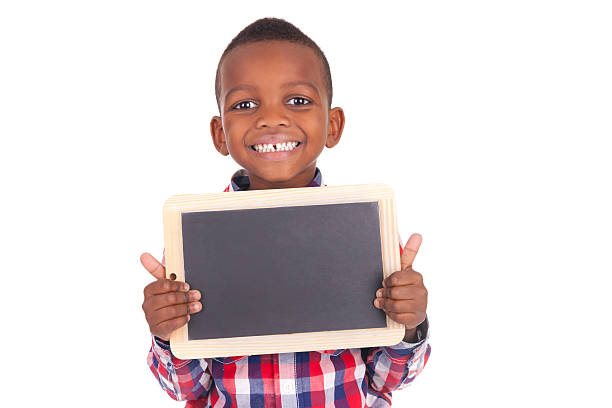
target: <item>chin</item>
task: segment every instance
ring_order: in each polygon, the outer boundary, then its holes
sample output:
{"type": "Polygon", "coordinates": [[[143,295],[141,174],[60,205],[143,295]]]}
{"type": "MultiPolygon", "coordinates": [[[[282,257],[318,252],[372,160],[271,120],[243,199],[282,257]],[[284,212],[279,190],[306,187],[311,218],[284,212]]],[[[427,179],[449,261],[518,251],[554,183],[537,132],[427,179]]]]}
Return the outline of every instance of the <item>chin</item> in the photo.
{"type": "Polygon", "coordinates": [[[284,173],[280,174],[277,172],[264,172],[266,173],[262,173],[259,177],[264,180],[268,182],[281,183],[287,183],[296,175],[292,175],[284,173]]]}
{"type": "Polygon", "coordinates": [[[263,180],[268,183],[273,183],[279,185],[278,189],[279,188],[284,188],[283,185],[288,184],[300,173],[298,172],[290,171],[286,171],[283,169],[270,169],[262,171],[254,172],[249,171],[249,174],[255,174],[259,178],[263,180]]]}

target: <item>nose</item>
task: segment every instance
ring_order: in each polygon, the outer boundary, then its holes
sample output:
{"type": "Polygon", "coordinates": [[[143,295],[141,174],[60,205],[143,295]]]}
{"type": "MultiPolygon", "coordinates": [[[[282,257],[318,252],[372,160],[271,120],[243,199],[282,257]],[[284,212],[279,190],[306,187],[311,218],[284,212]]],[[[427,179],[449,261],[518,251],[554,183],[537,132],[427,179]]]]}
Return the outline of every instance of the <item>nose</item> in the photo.
{"type": "Polygon", "coordinates": [[[290,125],[290,120],[284,107],[272,105],[266,106],[261,106],[258,111],[258,115],[256,124],[257,128],[274,127],[282,126],[287,127],[290,125]]]}

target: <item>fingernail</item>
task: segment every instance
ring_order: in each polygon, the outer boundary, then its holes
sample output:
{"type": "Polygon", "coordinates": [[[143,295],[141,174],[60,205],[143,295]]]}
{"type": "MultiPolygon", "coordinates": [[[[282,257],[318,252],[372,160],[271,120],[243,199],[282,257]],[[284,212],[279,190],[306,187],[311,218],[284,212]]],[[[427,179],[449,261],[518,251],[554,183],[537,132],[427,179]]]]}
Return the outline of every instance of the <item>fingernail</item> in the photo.
{"type": "Polygon", "coordinates": [[[376,292],[376,296],[378,297],[382,297],[382,291],[383,293],[382,289],[380,289],[376,292]]]}
{"type": "Polygon", "coordinates": [[[382,306],[381,305],[381,302],[378,298],[375,302],[375,306],[378,307],[382,306]]]}
{"type": "Polygon", "coordinates": [[[184,291],[188,291],[189,289],[189,285],[188,283],[184,283],[183,288],[184,291]]]}
{"type": "Polygon", "coordinates": [[[201,305],[198,301],[198,303],[194,304],[192,307],[194,311],[199,311],[201,309],[201,305]]]}
{"type": "Polygon", "coordinates": [[[195,301],[200,299],[200,295],[199,291],[191,291],[189,295],[190,300],[195,301]]]}

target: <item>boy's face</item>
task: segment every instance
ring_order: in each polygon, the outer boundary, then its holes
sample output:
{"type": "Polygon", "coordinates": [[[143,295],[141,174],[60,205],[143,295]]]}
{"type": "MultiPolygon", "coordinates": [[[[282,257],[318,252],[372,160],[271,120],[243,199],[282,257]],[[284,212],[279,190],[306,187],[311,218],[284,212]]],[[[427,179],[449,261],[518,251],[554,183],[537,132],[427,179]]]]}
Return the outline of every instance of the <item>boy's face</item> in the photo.
{"type": "Polygon", "coordinates": [[[220,91],[219,100],[221,117],[215,116],[211,122],[211,132],[215,146],[220,153],[231,156],[236,162],[248,171],[252,189],[302,187],[308,185],[314,176],[317,158],[325,146],[331,148],[339,142],[344,123],[344,116],[341,108],[330,109],[327,94],[322,75],[322,63],[313,50],[303,45],[282,41],[265,41],[238,46],[226,56],[220,68],[220,91]],[[273,143],[279,151],[259,151],[273,143]],[[282,148],[279,143],[288,143],[282,148]]]}

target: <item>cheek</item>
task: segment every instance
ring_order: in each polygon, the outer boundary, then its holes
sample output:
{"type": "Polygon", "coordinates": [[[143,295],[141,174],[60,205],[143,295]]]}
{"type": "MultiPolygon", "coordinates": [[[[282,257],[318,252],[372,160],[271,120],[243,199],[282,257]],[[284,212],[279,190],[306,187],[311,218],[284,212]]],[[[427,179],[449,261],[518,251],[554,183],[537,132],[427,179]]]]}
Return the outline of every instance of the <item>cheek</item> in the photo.
{"type": "Polygon", "coordinates": [[[316,142],[315,144],[324,144],[326,139],[328,130],[327,123],[326,115],[315,115],[302,122],[302,127],[306,132],[311,140],[316,142]]]}
{"type": "Polygon", "coordinates": [[[230,120],[224,121],[223,127],[227,145],[230,150],[234,146],[239,146],[243,144],[244,127],[240,125],[240,121],[230,120]]]}

